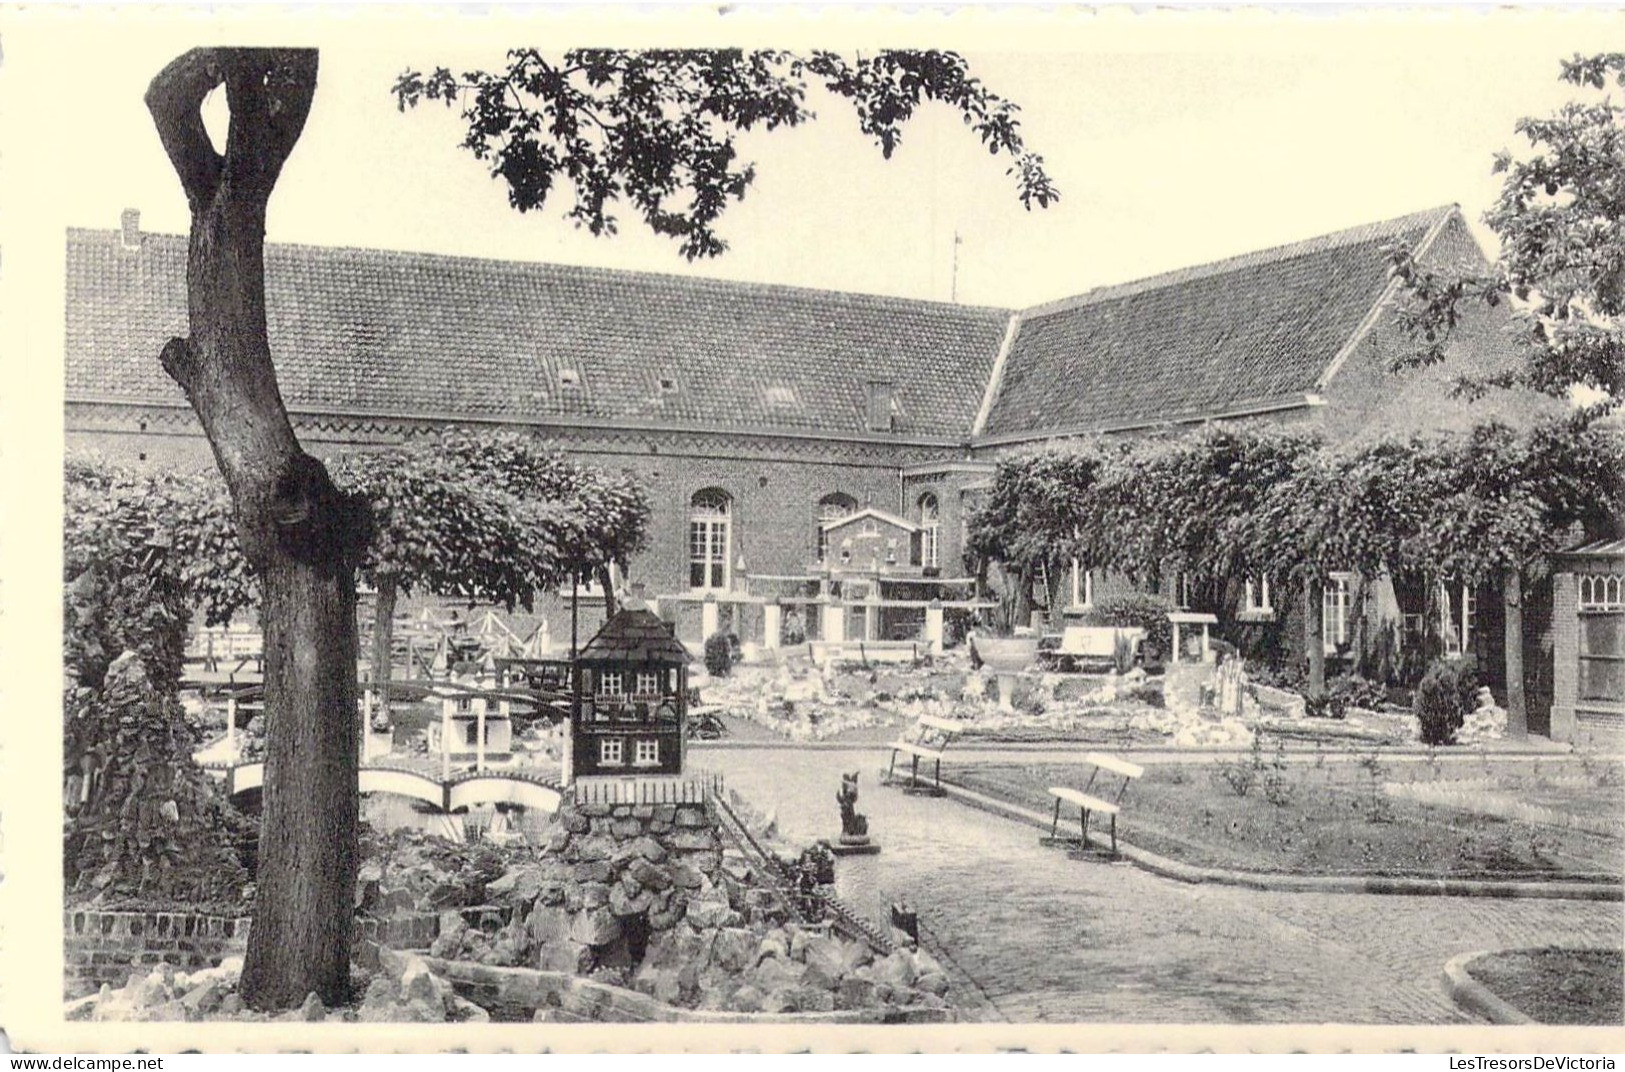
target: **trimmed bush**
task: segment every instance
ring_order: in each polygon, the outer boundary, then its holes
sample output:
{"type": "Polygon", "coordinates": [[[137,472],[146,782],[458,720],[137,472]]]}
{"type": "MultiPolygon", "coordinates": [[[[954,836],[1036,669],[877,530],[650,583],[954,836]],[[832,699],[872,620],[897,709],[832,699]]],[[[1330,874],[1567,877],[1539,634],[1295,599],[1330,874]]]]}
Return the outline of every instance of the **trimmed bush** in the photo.
{"type": "Polygon", "coordinates": [[[720,631],[705,640],[703,658],[707,672],[713,677],[725,677],[729,675],[734,661],[737,639],[731,632],[720,631]]]}
{"type": "Polygon", "coordinates": [[[1466,708],[1463,703],[1463,676],[1470,677],[1476,692],[1476,674],[1470,665],[1464,668],[1447,661],[1440,661],[1433,664],[1417,686],[1413,708],[1418,719],[1422,742],[1431,745],[1454,744],[1456,731],[1463,725],[1466,708]]]}

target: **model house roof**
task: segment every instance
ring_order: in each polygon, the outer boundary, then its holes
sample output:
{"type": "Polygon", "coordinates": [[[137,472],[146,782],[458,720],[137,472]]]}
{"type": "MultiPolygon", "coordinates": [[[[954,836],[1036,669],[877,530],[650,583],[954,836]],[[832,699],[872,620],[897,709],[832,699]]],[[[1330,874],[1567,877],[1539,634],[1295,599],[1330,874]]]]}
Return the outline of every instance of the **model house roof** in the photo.
{"type": "Polygon", "coordinates": [[[995,393],[982,433],[991,437],[1106,429],[1115,426],[1226,414],[1251,405],[1314,391],[1323,373],[1377,305],[1388,285],[1384,248],[1396,244],[1414,251],[1459,211],[1449,206],[1091,292],[1021,313],[1014,340],[996,376],[995,393]]]}
{"type": "Polygon", "coordinates": [[[866,507],[851,514],[842,517],[821,522],[820,527],[826,532],[848,526],[860,520],[876,520],[891,526],[910,532],[918,531],[920,526],[894,514],[872,507],[866,507]]]}
{"type": "MultiPolygon", "coordinates": [[[[1088,293],[1023,312],[686,277],[411,253],[271,244],[266,251],[268,321],[279,381],[290,411],[308,414],[725,429],[746,432],[1001,441],[1223,415],[1286,398],[1301,406],[1344,347],[1368,325],[1388,286],[1384,248],[1396,244],[1419,250],[1460,212],[1446,207],[1088,293]]],[[[156,359],[164,342],[186,331],[185,238],[126,231],[68,231],[66,400],[185,405],[156,359]]]]}
{"type": "Polygon", "coordinates": [[[686,664],[690,657],[688,651],[675,636],[672,627],[650,611],[639,608],[623,608],[610,618],[594,637],[582,648],[579,657],[582,662],[645,663],[657,662],[686,664]]]}
{"type": "MultiPolygon", "coordinates": [[[[971,426],[1008,320],[1005,310],[664,275],[411,253],[271,244],[266,249],[267,313],[280,386],[291,411],[365,415],[650,424],[861,435],[870,432],[872,383],[890,391],[890,430],[905,436],[962,438],[971,426]]],[[[186,334],[186,239],[146,233],[132,247],[118,231],[69,230],[67,251],[67,399],[185,403],[155,359],[169,337],[186,334]]]]}

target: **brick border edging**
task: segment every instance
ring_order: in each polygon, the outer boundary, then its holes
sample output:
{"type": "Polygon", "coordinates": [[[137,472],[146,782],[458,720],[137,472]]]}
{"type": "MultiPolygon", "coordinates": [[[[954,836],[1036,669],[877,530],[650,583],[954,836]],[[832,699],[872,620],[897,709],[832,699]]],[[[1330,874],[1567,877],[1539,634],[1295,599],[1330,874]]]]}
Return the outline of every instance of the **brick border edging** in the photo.
{"type": "MultiPolygon", "coordinates": [[[[1610,901],[1625,901],[1625,883],[1591,883],[1306,875],[1289,875],[1196,866],[1175,861],[1117,838],[1118,855],[1142,869],[1159,876],[1193,884],[1210,883],[1282,892],[1306,892],[1419,895],[1610,901]]],[[[941,784],[949,796],[963,804],[1045,830],[1051,826],[1050,816],[975,792],[944,778],[941,784]]]]}
{"type": "Polygon", "coordinates": [[[1472,963],[1490,954],[1491,950],[1477,950],[1456,955],[1445,963],[1442,974],[1442,982],[1448,994],[1457,1005],[1465,1010],[1482,1016],[1499,1025],[1530,1025],[1538,1022],[1498,996],[1471,976],[1469,970],[1472,963]]]}

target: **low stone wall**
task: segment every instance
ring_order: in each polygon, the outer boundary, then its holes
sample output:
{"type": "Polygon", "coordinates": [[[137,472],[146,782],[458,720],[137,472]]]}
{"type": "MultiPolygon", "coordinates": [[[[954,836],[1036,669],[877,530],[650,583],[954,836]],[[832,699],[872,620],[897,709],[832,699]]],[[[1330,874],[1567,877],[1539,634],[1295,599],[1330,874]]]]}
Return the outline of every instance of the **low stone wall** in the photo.
{"type": "Polygon", "coordinates": [[[940,1023],[954,1019],[951,1010],[920,1007],[848,1010],[802,1013],[750,1013],[694,1010],[665,1004],[645,994],[563,972],[499,967],[427,957],[425,962],[437,974],[450,981],[460,996],[488,1009],[533,1010],[536,1018],[557,1022],[696,1022],[729,1023],[940,1023]]]}

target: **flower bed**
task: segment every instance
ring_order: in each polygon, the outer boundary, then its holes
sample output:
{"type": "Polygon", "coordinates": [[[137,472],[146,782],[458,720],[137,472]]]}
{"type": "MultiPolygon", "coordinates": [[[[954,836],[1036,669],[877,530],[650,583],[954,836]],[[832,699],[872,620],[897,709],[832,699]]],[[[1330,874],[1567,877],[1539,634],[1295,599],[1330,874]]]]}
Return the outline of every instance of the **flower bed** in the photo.
{"type": "Polygon", "coordinates": [[[1542,949],[1512,950],[1489,953],[1474,960],[1467,972],[1496,995],[1541,1024],[1605,1025],[1618,1026],[1625,1022],[1625,966],[1620,949],[1569,949],[1550,947],[1542,949]]]}
{"type": "MultiPolygon", "coordinates": [[[[1386,782],[1437,776],[1427,763],[1395,764],[1391,771],[1373,756],[1359,762],[1289,763],[1265,753],[1233,763],[1152,765],[1126,794],[1118,830],[1126,841],[1192,865],[1295,874],[1472,878],[1567,879],[1625,874],[1620,837],[1501,819],[1389,796],[1386,782]]],[[[1078,783],[1081,767],[1064,764],[957,764],[945,763],[944,779],[1046,813],[1054,805],[1046,787],[1078,783]]],[[[1614,802],[1614,815],[1625,810],[1625,801],[1614,802]]]]}

